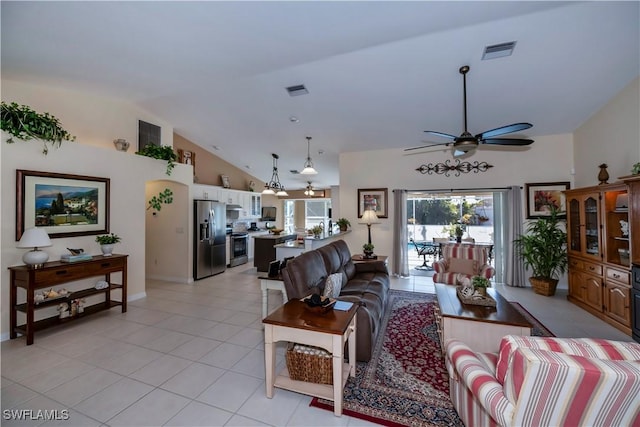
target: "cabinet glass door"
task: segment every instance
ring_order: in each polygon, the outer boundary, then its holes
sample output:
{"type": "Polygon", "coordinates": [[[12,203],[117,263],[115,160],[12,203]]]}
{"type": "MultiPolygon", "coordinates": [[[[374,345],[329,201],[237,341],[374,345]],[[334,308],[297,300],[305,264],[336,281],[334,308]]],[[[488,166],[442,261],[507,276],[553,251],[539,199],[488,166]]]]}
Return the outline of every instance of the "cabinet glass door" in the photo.
{"type": "Polygon", "coordinates": [[[578,199],[573,198],[568,201],[569,229],[568,231],[569,235],[569,249],[576,252],[580,253],[582,250],[582,240],[580,231],[581,227],[580,216],[580,203],[578,199]]]}
{"type": "Polygon", "coordinates": [[[600,250],[599,244],[600,240],[600,234],[598,216],[598,199],[588,195],[584,200],[583,204],[584,210],[584,220],[586,252],[588,255],[599,256],[600,250]]]}

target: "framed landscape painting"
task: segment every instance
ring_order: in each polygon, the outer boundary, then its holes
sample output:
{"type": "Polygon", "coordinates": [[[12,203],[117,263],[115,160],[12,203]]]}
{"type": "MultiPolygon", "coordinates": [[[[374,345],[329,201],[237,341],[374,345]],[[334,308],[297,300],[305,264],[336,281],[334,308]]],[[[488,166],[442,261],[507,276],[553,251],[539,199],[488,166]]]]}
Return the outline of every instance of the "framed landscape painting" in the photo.
{"type": "Polygon", "coordinates": [[[358,218],[361,218],[365,210],[371,209],[375,211],[378,218],[388,218],[388,213],[387,188],[378,188],[376,189],[358,189],[358,218]]]}
{"type": "Polygon", "coordinates": [[[22,170],[16,170],[16,241],[20,239],[25,229],[33,227],[43,228],[51,238],[104,234],[109,232],[109,202],[110,180],[107,178],[22,170]]]}
{"type": "Polygon", "coordinates": [[[563,191],[570,189],[570,182],[551,182],[549,183],[529,183],[525,184],[527,201],[527,218],[532,219],[550,216],[552,207],[555,207],[558,211],[560,216],[566,216],[566,200],[563,191]]]}

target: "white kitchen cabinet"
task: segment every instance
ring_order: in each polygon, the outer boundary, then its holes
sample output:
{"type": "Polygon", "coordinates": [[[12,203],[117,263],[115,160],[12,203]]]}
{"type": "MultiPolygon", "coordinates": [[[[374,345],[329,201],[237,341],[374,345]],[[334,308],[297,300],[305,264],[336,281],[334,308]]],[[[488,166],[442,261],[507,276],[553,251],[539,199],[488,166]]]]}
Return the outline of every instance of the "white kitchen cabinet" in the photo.
{"type": "Polygon", "coordinates": [[[261,214],[261,195],[259,194],[252,194],[251,197],[251,217],[256,218],[260,218],[261,214]]]}
{"type": "Polygon", "coordinates": [[[231,254],[230,251],[230,236],[228,235],[227,234],[226,239],[226,262],[227,267],[230,263],[231,254]]]}
{"type": "Polygon", "coordinates": [[[220,195],[219,194],[219,187],[199,184],[193,184],[192,191],[193,199],[208,200],[219,200],[220,195]]]}

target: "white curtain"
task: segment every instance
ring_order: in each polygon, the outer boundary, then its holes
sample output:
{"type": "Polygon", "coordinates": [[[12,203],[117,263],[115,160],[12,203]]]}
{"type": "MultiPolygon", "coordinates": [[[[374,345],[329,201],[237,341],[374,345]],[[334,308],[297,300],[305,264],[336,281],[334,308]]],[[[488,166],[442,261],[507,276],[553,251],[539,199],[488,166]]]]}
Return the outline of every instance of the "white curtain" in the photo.
{"type": "Polygon", "coordinates": [[[507,243],[505,246],[505,253],[507,262],[506,269],[506,277],[505,284],[509,286],[520,287],[526,287],[525,270],[523,263],[513,245],[513,240],[523,233],[523,220],[522,197],[522,192],[520,186],[511,186],[508,196],[508,214],[504,216],[507,221],[505,229],[506,233],[505,239],[507,243]]]}
{"type": "Polygon", "coordinates": [[[394,189],[393,192],[394,197],[393,244],[392,269],[392,274],[396,276],[405,277],[409,277],[408,258],[408,239],[406,222],[407,216],[407,190],[394,189]]]}

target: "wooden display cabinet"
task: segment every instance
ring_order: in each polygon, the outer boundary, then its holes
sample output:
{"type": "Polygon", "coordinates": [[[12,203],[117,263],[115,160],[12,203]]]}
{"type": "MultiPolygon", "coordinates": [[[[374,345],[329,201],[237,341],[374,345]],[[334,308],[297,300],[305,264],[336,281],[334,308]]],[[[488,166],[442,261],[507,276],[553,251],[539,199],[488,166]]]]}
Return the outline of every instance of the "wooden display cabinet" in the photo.
{"type": "Polygon", "coordinates": [[[631,251],[630,236],[624,236],[620,221],[631,222],[630,209],[619,206],[616,202],[628,194],[628,186],[623,182],[566,191],[567,205],[567,231],[569,263],[568,269],[569,289],[568,300],[631,336],[631,292],[629,266],[627,259],[621,255],[621,251],[631,251]]]}

